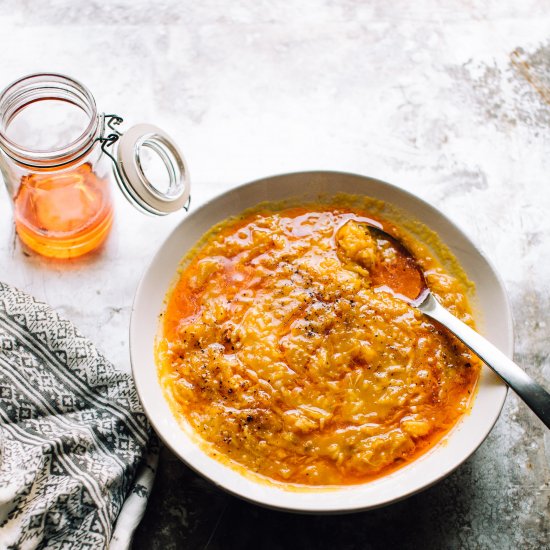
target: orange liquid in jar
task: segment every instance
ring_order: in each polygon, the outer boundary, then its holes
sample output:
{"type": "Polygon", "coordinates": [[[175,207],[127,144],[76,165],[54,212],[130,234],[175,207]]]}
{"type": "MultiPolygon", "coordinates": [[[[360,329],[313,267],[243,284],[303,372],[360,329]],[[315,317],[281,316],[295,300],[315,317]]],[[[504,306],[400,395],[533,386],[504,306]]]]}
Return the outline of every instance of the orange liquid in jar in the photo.
{"type": "Polygon", "coordinates": [[[31,174],[22,178],[20,188],[15,199],[15,226],[20,239],[31,249],[44,256],[56,258],[72,258],[80,256],[95,249],[104,242],[112,226],[113,212],[108,180],[100,178],[93,172],[89,164],[85,164],[71,171],[58,173],[31,174]]]}

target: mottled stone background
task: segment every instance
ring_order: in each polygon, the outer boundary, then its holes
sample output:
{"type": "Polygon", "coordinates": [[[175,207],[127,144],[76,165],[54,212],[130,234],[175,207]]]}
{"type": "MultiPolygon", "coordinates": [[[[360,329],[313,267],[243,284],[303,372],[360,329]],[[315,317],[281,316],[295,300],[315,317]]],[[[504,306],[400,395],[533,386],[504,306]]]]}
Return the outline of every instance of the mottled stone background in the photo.
{"type": "MultiPolygon", "coordinates": [[[[431,202],[456,221],[493,262],[506,283],[515,316],[516,359],[534,378],[550,386],[550,1],[540,0],[503,1],[433,0],[304,0],[292,2],[257,1],[123,0],[0,0],[0,86],[30,72],[60,71],[80,79],[93,90],[101,110],[122,114],[128,123],[153,122],[174,134],[186,155],[193,177],[193,206],[238,183],[269,174],[312,168],[353,171],[391,181],[431,202]]],[[[372,512],[333,517],[308,517],[268,511],[227,496],[188,470],[168,452],[164,452],[154,495],[135,541],[135,549],[209,548],[265,549],[472,548],[550,548],[549,487],[550,436],[540,423],[511,393],[499,422],[479,451],[442,483],[404,502],[372,512]]],[[[0,188],[0,278],[44,299],[82,328],[121,368],[129,368],[127,333],[132,297],[139,277],[157,247],[182,215],[157,220],[143,216],[119,199],[116,227],[104,249],[84,260],[67,265],[46,261],[25,253],[14,237],[8,195],[0,188]]]]}

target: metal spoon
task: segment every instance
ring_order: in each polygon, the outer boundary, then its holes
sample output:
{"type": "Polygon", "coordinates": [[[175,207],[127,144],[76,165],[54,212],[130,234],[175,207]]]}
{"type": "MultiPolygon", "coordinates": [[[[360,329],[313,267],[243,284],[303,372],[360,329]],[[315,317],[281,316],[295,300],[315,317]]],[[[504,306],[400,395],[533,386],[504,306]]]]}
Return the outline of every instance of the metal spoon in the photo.
{"type": "Polygon", "coordinates": [[[531,409],[542,421],[550,429],[550,394],[540,385],[536,382],[522,369],[491,343],[443,307],[429,290],[423,271],[409,250],[399,241],[378,227],[367,225],[368,229],[375,240],[386,240],[395,248],[401,258],[398,269],[401,273],[408,270],[408,277],[396,277],[391,268],[387,268],[373,278],[373,283],[380,286],[411,305],[438,322],[449,330],[488,365],[531,409]],[[399,286],[399,280],[408,279],[409,283],[406,288],[399,286]]]}

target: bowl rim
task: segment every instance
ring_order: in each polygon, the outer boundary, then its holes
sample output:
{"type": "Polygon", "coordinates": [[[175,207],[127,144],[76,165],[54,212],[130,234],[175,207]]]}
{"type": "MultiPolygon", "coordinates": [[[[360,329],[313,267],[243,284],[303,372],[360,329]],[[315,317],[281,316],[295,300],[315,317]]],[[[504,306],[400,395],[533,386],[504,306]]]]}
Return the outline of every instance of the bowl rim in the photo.
{"type": "MultiPolygon", "coordinates": [[[[483,370],[498,391],[493,398],[493,415],[486,420],[484,431],[460,458],[447,467],[441,469],[427,481],[394,496],[373,501],[331,505],[321,498],[301,502],[299,495],[322,495],[330,500],[330,495],[348,492],[375,484],[399,476],[411,466],[436,452],[443,442],[438,443],[417,459],[390,474],[363,484],[347,486],[316,487],[302,491],[290,491],[280,487],[285,485],[259,482],[210,457],[194,443],[181,426],[178,431],[196,448],[189,453],[182,453],[182,448],[169,433],[162,421],[151,408],[150,389],[143,379],[143,368],[139,367],[140,360],[136,351],[136,342],[140,339],[138,311],[146,298],[148,278],[168,244],[177,237],[184,227],[217,204],[248,189],[282,179],[306,177],[351,178],[369,184],[375,184],[399,195],[406,201],[435,215],[470,247],[482,261],[496,284],[506,328],[503,338],[505,345],[503,351],[507,356],[512,357],[514,344],[513,321],[510,304],[503,281],[491,261],[453,221],[437,208],[406,189],[379,179],[349,172],[320,170],[283,173],[256,179],[231,188],[211,198],[177,224],[159,246],[143,273],[134,296],[129,327],[129,342],[131,367],[139,398],[145,413],[158,436],[175,455],[194,471],[227,492],[244,500],[272,509],[311,514],[336,514],[356,512],[382,507],[409,497],[432,486],[450,474],[474,453],[490,433],[499,417],[507,395],[508,387],[484,365],[483,370]],[[242,478],[244,487],[227,481],[236,475],[242,478]],[[272,489],[288,498],[269,498],[268,494],[272,489]],[[252,495],[247,489],[251,484],[262,487],[265,491],[255,491],[252,495]],[[214,461],[217,466],[205,469],[204,464],[214,461]]],[[[463,422],[464,416],[442,440],[448,440],[463,422]]],[[[358,189],[356,195],[376,198],[381,198],[358,189]]],[[[190,247],[182,248],[176,264],[180,262],[190,247]]],[[[455,255],[457,251],[441,237],[443,241],[455,255]]],[[[425,221],[412,214],[411,218],[416,219],[431,228],[425,221]]],[[[162,287],[163,299],[170,287],[162,287]]],[[[254,204],[241,206],[241,212],[254,204]]],[[[407,207],[396,205],[401,210],[408,211],[407,207]]],[[[156,315],[153,322],[159,323],[156,315]]],[[[172,280],[176,272],[169,275],[172,280]]],[[[342,193],[336,189],[333,194],[342,193]]],[[[280,201],[267,198],[263,200],[280,201]]],[[[156,363],[153,367],[156,374],[156,363]]],[[[296,195],[287,197],[293,199],[296,195]]]]}

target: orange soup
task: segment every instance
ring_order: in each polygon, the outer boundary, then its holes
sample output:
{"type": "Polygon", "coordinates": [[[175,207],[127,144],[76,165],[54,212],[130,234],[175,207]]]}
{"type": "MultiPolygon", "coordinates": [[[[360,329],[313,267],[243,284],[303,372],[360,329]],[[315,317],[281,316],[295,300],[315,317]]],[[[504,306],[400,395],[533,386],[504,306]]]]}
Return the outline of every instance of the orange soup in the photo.
{"type": "MultiPolygon", "coordinates": [[[[168,295],[156,352],[161,383],[174,414],[196,432],[211,454],[225,462],[276,481],[308,485],[335,485],[361,483],[385,474],[415,459],[438,441],[469,408],[481,365],[449,332],[380,286],[381,275],[399,253],[387,240],[373,238],[363,229],[362,222],[376,223],[409,247],[422,267],[431,290],[457,317],[474,326],[467,298],[467,281],[444,268],[429,248],[401,227],[369,211],[353,206],[310,204],[297,207],[260,207],[219,225],[184,259],[178,278],[168,295]]],[[[405,270],[398,283],[406,287],[411,274],[405,270]]]]}

